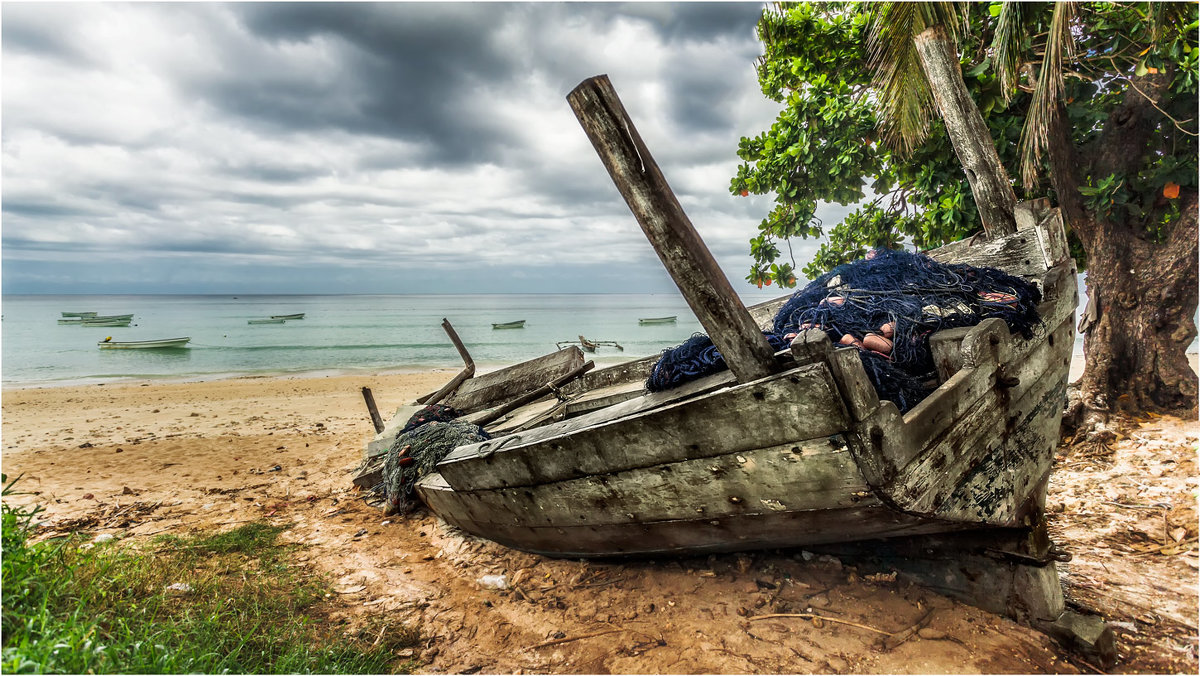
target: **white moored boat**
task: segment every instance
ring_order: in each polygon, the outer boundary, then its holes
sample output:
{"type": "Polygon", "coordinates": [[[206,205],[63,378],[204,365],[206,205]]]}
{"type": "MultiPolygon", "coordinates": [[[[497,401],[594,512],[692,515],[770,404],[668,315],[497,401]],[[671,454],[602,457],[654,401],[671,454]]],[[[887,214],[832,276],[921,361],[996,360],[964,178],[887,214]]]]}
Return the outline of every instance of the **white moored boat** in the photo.
{"type": "Polygon", "coordinates": [[[98,343],[98,346],[102,349],[145,349],[168,348],[182,348],[190,341],[190,337],[185,337],[136,341],[112,341],[110,337],[105,340],[98,343]]]}

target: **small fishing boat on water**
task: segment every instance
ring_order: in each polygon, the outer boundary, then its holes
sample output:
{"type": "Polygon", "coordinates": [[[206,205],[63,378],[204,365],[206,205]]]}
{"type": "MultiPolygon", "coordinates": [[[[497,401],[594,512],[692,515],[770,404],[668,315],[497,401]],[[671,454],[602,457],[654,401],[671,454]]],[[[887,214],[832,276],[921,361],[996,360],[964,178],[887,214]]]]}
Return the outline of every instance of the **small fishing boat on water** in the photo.
{"type": "Polygon", "coordinates": [[[251,319],[246,323],[254,325],[257,324],[283,324],[286,320],[282,318],[273,317],[266,319],[251,319]]]}
{"type": "Polygon", "coordinates": [[[110,336],[106,340],[98,342],[98,346],[102,349],[162,349],[183,348],[190,341],[190,337],[183,337],[151,340],[133,341],[113,341],[110,336]]]}
{"type": "Polygon", "coordinates": [[[639,325],[647,325],[670,324],[676,323],[677,316],[667,316],[669,317],[645,318],[638,318],[639,325]]]}
{"type": "MultiPolygon", "coordinates": [[[[275,320],[297,320],[304,319],[306,313],[297,313],[293,314],[275,315],[270,316],[270,319],[275,320]]],[[[266,323],[264,322],[257,322],[260,323],[266,323]]]]}
{"type": "Polygon", "coordinates": [[[591,340],[582,335],[578,335],[578,341],[561,341],[555,344],[560,351],[565,346],[575,345],[578,344],[584,351],[594,353],[599,346],[610,346],[622,351],[624,350],[623,346],[614,341],[596,340],[591,340]]]}
{"type": "Polygon", "coordinates": [[[132,321],[133,314],[115,315],[100,316],[95,313],[79,313],[86,316],[61,319],[57,320],[60,325],[103,326],[120,326],[127,325],[132,321]]]}
{"type": "Polygon", "coordinates": [[[515,321],[502,323],[493,323],[492,325],[493,329],[510,329],[523,328],[526,320],[519,320],[515,321]]]}
{"type": "Polygon", "coordinates": [[[65,318],[75,318],[92,317],[96,316],[97,312],[69,312],[65,311],[61,312],[61,316],[65,318]]]}

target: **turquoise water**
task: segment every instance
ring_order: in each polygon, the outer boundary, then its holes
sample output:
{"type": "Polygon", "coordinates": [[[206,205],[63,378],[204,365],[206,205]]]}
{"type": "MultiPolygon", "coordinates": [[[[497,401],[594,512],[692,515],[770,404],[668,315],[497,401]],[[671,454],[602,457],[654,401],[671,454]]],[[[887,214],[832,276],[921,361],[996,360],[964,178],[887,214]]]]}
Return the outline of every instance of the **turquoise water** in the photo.
{"type": "MultiPolygon", "coordinates": [[[[503,366],[552,352],[557,341],[576,340],[578,335],[621,343],[623,352],[606,346],[590,357],[600,366],[660,352],[703,330],[681,296],[674,294],[532,294],[528,295],[196,295],[5,295],[0,306],[0,372],[4,386],[56,385],[164,378],[188,379],[323,372],[368,372],[460,368],[463,363],[441,326],[443,317],[450,320],[481,370],[503,366]],[[56,324],[62,311],[94,311],[100,314],[135,314],[130,327],[87,327],[56,324]],[[142,340],[190,336],[189,348],[170,350],[100,350],[96,344],[109,335],[115,340],[142,340]],[[246,320],[302,312],[307,317],[280,325],[249,325],[246,320]],[[677,315],[676,324],[640,326],[637,318],[677,315]],[[525,319],[523,329],[493,330],[490,324],[525,319]]],[[[765,293],[742,298],[747,305],[771,298],[765,293]]],[[[1080,281],[1081,309],[1086,300],[1082,275],[1080,281]]],[[[1076,338],[1075,352],[1082,355],[1082,338],[1076,338]]]]}
{"type": "Polygon", "coordinates": [[[102,382],[131,379],[228,377],[238,375],[407,370],[463,366],[460,357],[441,326],[442,318],[449,319],[479,367],[484,369],[514,363],[554,351],[557,341],[575,340],[581,334],[593,340],[618,341],[625,351],[603,346],[592,358],[600,365],[653,354],[679,343],[702,328],[681,296],[665,294],[569,295],[537,295],[215,296],[135,295],[3,296],[1,380],[5,386],[102,382]],[[130,327],[87,327],[57,324],[61,311],[94,311],[102,315],[134,313],[130,327]],[[109,335],[115,340],[142,340],[190,336],[189,348],[170,350],[101,350],[96,344],[109,335]],[[246,320],[302,312],[307,317],[280,325],[249,325],[246,320]],[[640,327],[637,318],[678,315],[677,324],[640,327]],[[523,329],[493,330],[490,324],[525,319],[523,329]]]}

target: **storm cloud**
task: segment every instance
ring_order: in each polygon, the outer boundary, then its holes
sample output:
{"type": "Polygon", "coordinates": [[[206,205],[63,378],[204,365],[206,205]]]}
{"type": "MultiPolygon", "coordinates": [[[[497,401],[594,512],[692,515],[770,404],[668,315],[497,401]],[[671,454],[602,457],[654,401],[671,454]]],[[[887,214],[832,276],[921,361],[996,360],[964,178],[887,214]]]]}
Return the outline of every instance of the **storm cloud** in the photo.
{"type": "MultiPolygon", "coordinates": [[[[674,289],[564,100],[568,92],[589,76],[607,73],[694,224],[739,291],[749,266],[747,241],[771,206],[765,197],[736,198],[728,193],[738,139],[769,127],[778,109],[760,93],[752,65],[761,50],[753,29],[763,6],[749,3],[237,3],[3,4],[2,238],[4,292],[252,292],[347,293],[670,291],[674,289]]],[[[796,245],[798,263],[808,260],[815,243],[796,245]]]]}

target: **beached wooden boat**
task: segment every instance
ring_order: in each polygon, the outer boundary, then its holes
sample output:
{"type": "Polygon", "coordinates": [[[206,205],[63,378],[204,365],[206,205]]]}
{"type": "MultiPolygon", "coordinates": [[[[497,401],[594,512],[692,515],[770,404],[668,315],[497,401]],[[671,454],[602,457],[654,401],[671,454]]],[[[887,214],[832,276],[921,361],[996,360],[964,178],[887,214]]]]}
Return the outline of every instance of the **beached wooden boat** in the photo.
{"type": "Polygon", "coordinates": [[[252,319],[247,321],[248,324],[281,324],[285,323],[286,319],[273,317],[266,319],[252,319]]]}
{"type": "Polygon", "coordinates": [[[111,338],[99,342],[98,345],[101,349],[162,349],[183,348],[190,341],[190,337],[135,341],[112,341],[111,338]]]}
{"type": "Polygon", "coordinates": [[[526,320],[519,320],[515,321],[502,323],[493,323],[492,325],[493,329],[510,329],[523,328],[526,320]]]}
{"type": "Polygon", "coordinates": [[[668,324],[672,324],[676,322],[677,316],[670,316],[668,317],[646,318],[638,318],[639,325],[649,325],[668,324]]]}
{"type": "Polygon", "coordinates": [[[907,413],[878,397],[854,348],[835,348],[822,330],[803,330],[787,349],[775,354],[761,334],[785,298],[746,310],[708,252],[693,229],[605,78],[592,78],[571,94],[573,108],[661,259],[728,364],[730,369],[664,392],[646,393],[641,384],[659,355],[591,372],[553,388],[554,395],[492,417],[478,407],[469,419],[483,421],[493,440],[456,448],[417,484],[418,495],[433,512],[464,531],[525,551],[560,557],[690,555],[762,548],[842,546],[843,556],[862,556],[861,565],[901,571],[940,591],[1031,624],[1102,661],[1112,661],[1112,632],[1098,619],[1066,611],[1054,563],[1069,558],[1048,539],[1043,508],[1064,405],[1077,302],[1076,275],[1058,210],[1041,201],[1017,205],[1018,233],[989,241],[956,243],[929,253],[937,260],[995,267],[1035,282],[1041,288],[1040,329],[1029,339],[1013,335],[998,318],[930,337],[941,386],[907,413]]]}
{"type": "Polygon", "coordinates": [[[96,316],[97,312],[71,312],[65,311],[61,312],[61,316],[65,318],[75,318],[92,317],[96,316]]]}
{"type": "Polygon", "coordinates": [[[277,320],[297,320],[304,319],[306,313],[293,313],[295,314],[274,315],[270,316],[270,319],[277,320]]]}

